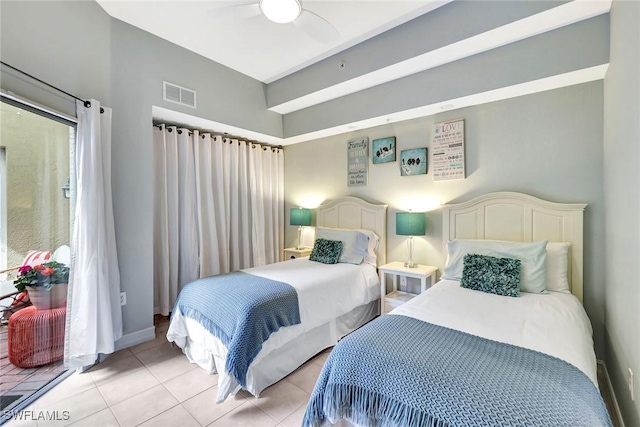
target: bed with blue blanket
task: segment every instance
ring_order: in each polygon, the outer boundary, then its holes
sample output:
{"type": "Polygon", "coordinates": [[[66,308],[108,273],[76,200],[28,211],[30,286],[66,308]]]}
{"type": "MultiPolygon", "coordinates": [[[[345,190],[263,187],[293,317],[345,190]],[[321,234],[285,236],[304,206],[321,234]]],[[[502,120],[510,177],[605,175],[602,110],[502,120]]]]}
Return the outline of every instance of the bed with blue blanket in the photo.
{"type": "Polygon", "coordinates": [[[285,377],[318,353],[336,344],[339,339],[376,317],[380,306],[380,283],[375,266],[386,264],[387,205],[348,196],[325,202],[316,208],[316,239],[341,240],[343,244],[337,264],[326,264],[304,257],[197,280],[183,287],[175,303],[166,339],[182,348],[187,358],[209,372],[218,374],[218,403],[243,389],[258,397],[264,389],[285,377]]]}
{"type": "Polygon", "coordinates": [[[583,284],[583,222],[584,204],[548,202],[522,193],[500,192],[483,195],[468,201],[444,205],[442,211],[444,254],[446,258],[440,281],[425,292],[347,336],[335,346],[320,374],[305,413],[303,426],[323,426],[346,421],[359,426],[456,426],[611,426],[611,421],[599,393],[591,324],[582,304],[583,284]]]}
{"type": "Polygon", "coordinates": [[[357,265],[347,263],[327,264],[311,261],[307,257],[201,279],[188,284],[182,289],[173,310],[167,338],[181,347],[190,360],[209,372],[218,374],[218,403],[242,389],[248,391],[257,397],[263,389],[287,375],[317,353],[335,344],[342,336],[372,319],[378,314],[379,282],[375,266],[365,263],[357,265]]]}
{"type": "Polygon", "coordinates": [[[519,298],[501,297],[461,288],[457,281],[442,281],[431,289],[387,315],[373,321],[341,340],[332,351],[320,375],[307,408],[303,426],[329,426],[343,419],[357,426],[398,426],[407,427],[430,426],[611,426],[609,416],[598,391],[589,322],[579,302],[571,294],[551,293],[545,295],[523,294],[519,298]]]}

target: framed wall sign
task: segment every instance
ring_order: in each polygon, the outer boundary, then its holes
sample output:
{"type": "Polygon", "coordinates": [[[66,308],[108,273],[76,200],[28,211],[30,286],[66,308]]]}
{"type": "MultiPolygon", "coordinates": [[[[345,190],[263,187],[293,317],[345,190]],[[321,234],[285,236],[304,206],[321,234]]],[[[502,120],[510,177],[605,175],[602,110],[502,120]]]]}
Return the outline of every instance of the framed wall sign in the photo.
{"type": "Polygon", "coordinates": [[[432,140],[431,151],[432,149],[432,164],[434,181],[440,181],[462,179],[466,178],[465,171],[464,146],[464,119],[458,119],[447,122],[437,123],[433,125],[432,140]]]}
{"type": "Polygon", "coordinates": [[[372,142],[372,160],[373,164],[387,163],[396,161],[396,137],[385,137],[387,138],[375,139],[372,142]]]}
{"type": "Polygon", "coordinates": [[[348,186],[360,186],[367,185],[368,173],[368,137],[364,137],[348,141],[347,155],[348,159],[348,176],[347,180],[348,186]]]}
{"type": "Polygon", "coordinates": [[[417,148],[415,149],[402,150],[400,158],[401,162],[400,168],[401,170],[401,176],[409,176],[423,174],[427,174],[427,148],[417,148]]]}

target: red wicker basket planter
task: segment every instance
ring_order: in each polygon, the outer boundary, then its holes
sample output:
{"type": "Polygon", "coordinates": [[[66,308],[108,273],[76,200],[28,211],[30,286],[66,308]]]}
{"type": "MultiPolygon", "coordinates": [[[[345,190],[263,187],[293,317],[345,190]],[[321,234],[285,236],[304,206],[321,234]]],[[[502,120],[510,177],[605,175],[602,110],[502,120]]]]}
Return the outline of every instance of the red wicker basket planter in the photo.
{"type": "Polygon", "coordinates": [[[64,351],[64,343],[66,307],[62,307],[49,310],[39,310],[31,306],[15,312],[9,319],[8,332],[8,358],[13,365],[24,368],[28,368],[45,365],[62,359],[64,351]]]}

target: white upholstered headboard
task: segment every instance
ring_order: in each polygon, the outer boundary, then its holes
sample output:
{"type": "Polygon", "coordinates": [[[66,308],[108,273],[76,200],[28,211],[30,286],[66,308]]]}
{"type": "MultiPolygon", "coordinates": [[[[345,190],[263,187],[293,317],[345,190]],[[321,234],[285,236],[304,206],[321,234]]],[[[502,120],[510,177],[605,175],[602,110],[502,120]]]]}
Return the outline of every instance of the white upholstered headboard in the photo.
{"type": "Polygon", "coordinates": [[[480,239],[528,242],[546,240],[553,242],[571,242],[569,257],[568,277],[571,292],[582,302],[583,296],[583,215],[586,204],[570,204],[550,202],[526,194],[511,192],[499,192],[483,195],[466,202],[443,205],[443,239],[444,243],[454,239],[480,239]]]}
{"type": "Polygon", "coordinates": [[[386,215],[387,205],[383,204],[374,204],[355,197],[349,196],[326,202],[319,206],[316,211],[318,226],[335,228],[352,229],[365,229],[373,231],[380,237],[380,241],[376,255],[378,266],[386,264],[386,215]]]}

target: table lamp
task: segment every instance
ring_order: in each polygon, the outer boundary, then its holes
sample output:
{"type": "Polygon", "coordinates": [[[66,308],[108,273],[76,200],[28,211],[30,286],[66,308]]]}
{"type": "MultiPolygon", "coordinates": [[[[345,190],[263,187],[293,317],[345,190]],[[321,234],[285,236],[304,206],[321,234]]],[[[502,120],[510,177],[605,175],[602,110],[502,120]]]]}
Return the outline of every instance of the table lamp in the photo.
{"type": "Polygon", "coordinates": [[[408,262],[405,262],[404,266],[408,268],[414,268],[418,266],[413,261],[413,236],[424,235],[426,234],[426,218],[425,213],[399,212],[396,215],[396,235],[410,236],[407,241],[409,253],[409,258],[408,262]]]}
{"type": "Polygon", "coordinates": [[[303,208],[291,208],[290,213],[290,225],[298,225],[298,244],[296,248],[297,250],[303,249],[302,244],[302,233],[303,227],[311,225],[311,210],[303,208]]]}

